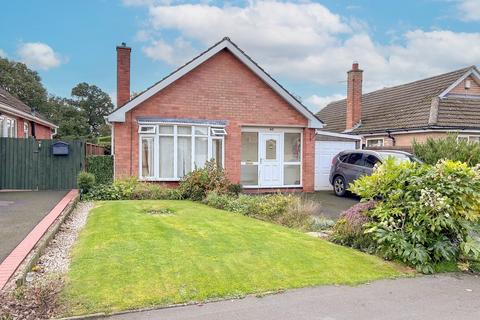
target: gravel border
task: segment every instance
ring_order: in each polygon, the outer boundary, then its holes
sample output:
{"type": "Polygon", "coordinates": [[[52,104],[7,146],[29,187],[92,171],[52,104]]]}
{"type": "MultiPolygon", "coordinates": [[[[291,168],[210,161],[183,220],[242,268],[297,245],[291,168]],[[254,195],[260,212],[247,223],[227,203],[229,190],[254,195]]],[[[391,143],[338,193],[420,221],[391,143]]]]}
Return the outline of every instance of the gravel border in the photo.
{"type": "Polygon", "coordinates": [[[54,238],[50,242],[36,264],[32,269],[32,271],[27,273],[26,281],[27,285],[46,280],[53,275],[65,275],[68,271],[70,263],[70,251],[78,237],[79,233],[86,223],[89,212],[95,205],[91,202],[79,202],[76,207],[66,220],[60,227],[54,238]]]}

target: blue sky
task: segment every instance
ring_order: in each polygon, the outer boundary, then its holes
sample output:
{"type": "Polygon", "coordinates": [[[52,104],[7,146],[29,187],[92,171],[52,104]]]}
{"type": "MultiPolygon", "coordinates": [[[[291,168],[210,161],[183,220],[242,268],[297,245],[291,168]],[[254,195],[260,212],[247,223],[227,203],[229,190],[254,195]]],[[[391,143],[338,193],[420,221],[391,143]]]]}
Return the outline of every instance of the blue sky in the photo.
{"type": "Polygon", "coordinates": [[[203,1],[199,2],[154,0],[103,0],[67,1],[61,0],[33,1],[9,1],[1,5],[4,14],[0,20],[0,55],[15,60],[23,61],[39,72],[49,92],[61,96],[69,96],[71,88],[81,81],[95,84],[115,97],[115,46],[123,41],[132,47],[132,91],[140,92],[224,36],[228,36],[309,107],[316,111],[327,102],[345,95],[345,73],[355,59],[364,71],[364,90],[369,91],[479,63],[480,59],[480,0],[438,0],[384,1],[380,0],[348,1],[344,0],[287,2],[259,1],[203,1]]]}

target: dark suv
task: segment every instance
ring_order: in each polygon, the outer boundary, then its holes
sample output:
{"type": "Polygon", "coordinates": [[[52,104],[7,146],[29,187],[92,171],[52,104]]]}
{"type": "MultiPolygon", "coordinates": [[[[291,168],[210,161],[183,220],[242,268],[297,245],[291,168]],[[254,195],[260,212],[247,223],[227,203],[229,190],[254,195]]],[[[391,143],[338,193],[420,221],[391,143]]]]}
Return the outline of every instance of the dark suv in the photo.
{"type": "Polygon", "coordinates": [[[337,196],[344,196],[347,190],[348,185],[363,175],[370,175],[373,171],[375,164],[380,163],[388,157],[393,157],[401,161],[422,162],[411,154],[406,152],[390,150],[373,151],[369,150],[352,150],[341,152],[333,158],[330,174],[330,182],[333,186],[333,190],[337,196]]]}

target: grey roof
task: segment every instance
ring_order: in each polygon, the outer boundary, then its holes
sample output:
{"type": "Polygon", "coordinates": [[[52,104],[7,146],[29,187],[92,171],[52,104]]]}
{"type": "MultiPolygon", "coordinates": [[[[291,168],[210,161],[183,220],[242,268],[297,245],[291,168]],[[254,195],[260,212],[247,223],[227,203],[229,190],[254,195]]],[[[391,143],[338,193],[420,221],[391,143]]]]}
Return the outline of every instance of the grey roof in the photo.
{"type": "Polygon", "coordinates": [[[15,97],[12,95],[7,91],[1,87],[0,88],[0,103],[2,103],[6,105],[16,109],[23,112],[31,114],[32,113],[32,109],[20,100],[15,97]]]}
{"type": "Polygon", "coordinates": [[[138,117],[137,120],[138,122],[147,123],[174,123],[191,124],[195,125],[196,124],[206,125],[219,126],[226,126],[229,122],[225,120],[212,120],[204,119],[182,118],[169,118],[147,117],[138,117]]]}
{"type": "MultiPolygon", "coordinates": [[[[469,98],[447,97],[440,100],[438,106],[437,121],[429,123],[432,99],[438,96],[466,73],[473,68],[478,72],[475,66],[471,66],[454,71],[405,84],[375,91],[362,95],[362,113],[361,124],[354,128],[350,133],[359,134],[365,134],[390,130],[408,130],[444,127],[469,128],[480,127],[480,99],[469,98]]],[[[346,98],[329,104],[316,115],[326,124],[324,130],[336,132],[343,132],[346,128],[346,98]]]]}
{"type": "Polygon", "coordinates": [[[0,103],[4,104],[10,107],[22,112],[27,113],[33,117],[37,118],[52,125],[54,127],[56,126],[48,120],[45,116],[34,110],[23,102],[14,96],[4,89],[5,88],[0,87],[0,103]]]}

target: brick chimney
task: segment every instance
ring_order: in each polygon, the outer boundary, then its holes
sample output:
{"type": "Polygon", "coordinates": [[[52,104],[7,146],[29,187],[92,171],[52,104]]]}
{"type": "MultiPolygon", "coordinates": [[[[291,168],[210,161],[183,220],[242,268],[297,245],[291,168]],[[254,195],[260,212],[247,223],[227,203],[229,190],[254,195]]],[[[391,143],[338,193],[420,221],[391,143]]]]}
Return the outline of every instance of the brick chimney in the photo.
{"type": "Polygon", "coordinates": [[[126,46],[126,43],[122,43],[121,45],[116,47],[117,55],[117,107],[121,106],[130,100],[130,62],[131,48],[126,46]]]}
{"type": "Polygon", "coordinates": [[[346,121],[346,129],[352,129],[356,124],[360,122],[361,118],[362,100],[362,90],[363,70],[360,70],[357,62],[352,63],[352,69],[348,71],[347,86],[347,98],[346,121]]]}

